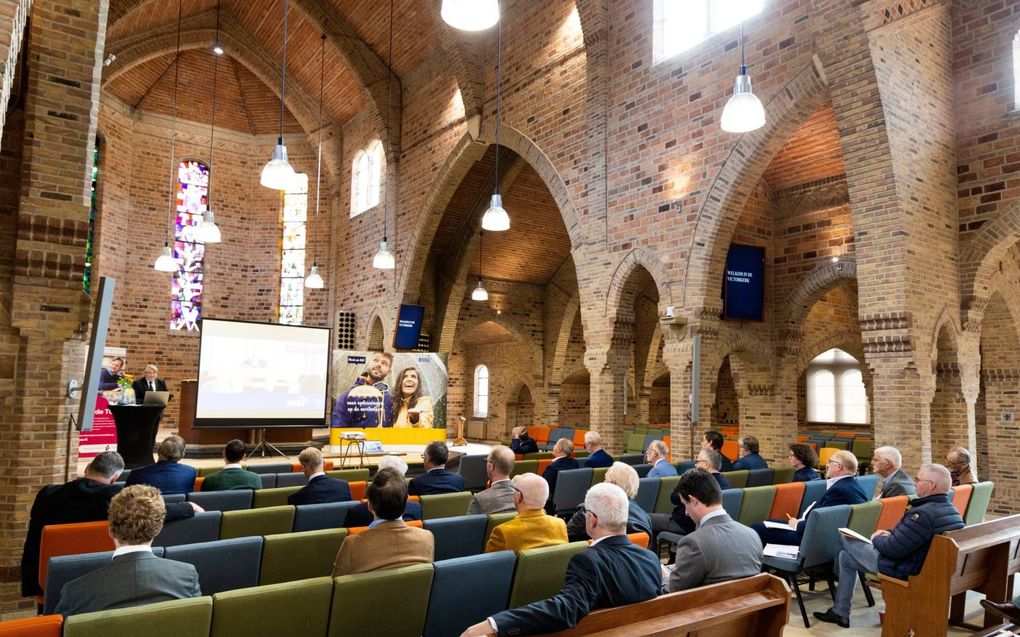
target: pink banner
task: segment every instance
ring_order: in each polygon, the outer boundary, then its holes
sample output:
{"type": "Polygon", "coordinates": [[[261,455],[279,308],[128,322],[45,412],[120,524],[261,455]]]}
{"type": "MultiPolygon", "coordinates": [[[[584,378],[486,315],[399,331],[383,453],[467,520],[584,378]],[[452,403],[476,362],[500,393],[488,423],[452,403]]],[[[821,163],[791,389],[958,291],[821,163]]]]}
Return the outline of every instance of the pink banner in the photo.
{"type": "Polygon", "coordinates": [[[92,458],[102,452],[111,450],[115,451],[117,447],[116,425],[107,400],[102,394],[97,393],[93,423],[91,431],[80,433],[79,442],[79,458],[92,458]]]}

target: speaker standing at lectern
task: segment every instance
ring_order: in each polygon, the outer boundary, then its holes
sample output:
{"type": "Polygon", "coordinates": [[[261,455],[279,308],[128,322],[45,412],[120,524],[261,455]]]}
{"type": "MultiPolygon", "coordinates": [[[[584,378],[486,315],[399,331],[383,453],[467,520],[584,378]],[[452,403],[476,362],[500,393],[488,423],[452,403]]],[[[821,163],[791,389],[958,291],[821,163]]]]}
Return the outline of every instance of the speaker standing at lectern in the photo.
{"type": "Polygon", "coordinates": [[[145,393],[149,391],[168,391],[165,381],[157,377],[158,375],[158,367],[152,364],[148,364],[145,368],[143,377],[135,380],[132,384],[136,399],[136,404],[142,404],[144,399],[145,393]]]}

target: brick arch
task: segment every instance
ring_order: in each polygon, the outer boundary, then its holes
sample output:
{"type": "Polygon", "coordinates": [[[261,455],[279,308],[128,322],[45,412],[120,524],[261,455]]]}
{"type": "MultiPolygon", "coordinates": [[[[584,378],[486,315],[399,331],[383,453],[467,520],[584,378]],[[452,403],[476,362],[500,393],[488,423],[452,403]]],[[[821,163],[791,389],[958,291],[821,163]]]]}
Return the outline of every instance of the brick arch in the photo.
{"type": "Polygon", "coordinates": [[[666,270],[654,252],[646,248],[639,247],[631,250],[619,263],[613,273],[606,296],[605,316],[615,318],[619,315],[621,308],[632,307],[634,291],[630,289],[629,283],[631,276],[639,267],[647,271],[655,283],[659,296],[659,307],[663,308],[673,303],[666,270]]]}
{"type": "Polygon", "coordinates": [[[856,259],[853,254],[845,255],[836,263],[828,262],[818,266],[804,277],[798,285],[787,296],[782,305],[782,315],[780,319],[780,325],[801,325],[812,307],[821,297],[839,285],[847,281],[855,280],[857,276],[856,259]]]}
{"type": "Polygon", "coordinates": [[[543,359],[541,349],[529,335],[529,331],[518,322],[504,313],[503,315],[476,316],[466,321],[456,329],[458,335],[454,340],[454,348],[459,347],[461,337],[469,333],[475,328],[484,323],[492,322],[502,327],[511,333],[514,338],[527,346],[531,360],[531,372],[540,373],[543,359]]]}
{"type": "Polygon", "coordinates": [[[1020,200],[1017,200],[992,221],[984,224],[979,231],[970,237],[961,245],[960,258],[961,302],[965,311],[982,308],[990,297],[989,282],[996,270],[996,263],[1005,258],[1008,250],[1020,242],[1020,200]]]}
{"type": "Polygon", "coordinates": [[[575,292],[567,302],[565,311],[557,333],[551,372],[551,377],[556,379],[558,384],[567,376],[563,373],[567,353],[574,324],[580,317],[580,311],[579,292],[575,292]]]}
{"type": "Polygon", "coordinates": [[[713,373],[717,374],[727,356],[734,355],[740,356],[744,361],[760,369],[770,369],[772,364],[772,356],[770,344],[743,330],[729,329],[720,332],[717,342],[709,359],[712,364],[713,373]]]}
{"type": "Polygon", "coordinates": [[[387,331],[388,320],[383,320],[386,318],[386,314],[381,306],[376,306],[368,318],[367,329],[364,335],[365,350],[369,349],[369,344],[372,339],[377,326],[382,334],[383,350],[388,349],[387,344],[391,342],[391,338],[387,339],[388,329],[387,331]]]}
{"type": "Polygon", "coordinates": [[[685,270],[684,308],[689,309],[705,304],[710,290],[719,285],[722,279],[726,251],[748,198],[776,154],[811,115],[825,104],[830,96],[821,63],[816,57],[812,64],[803,69],[784,87],[778,91],[765,107],[767,118],[766,125],[756,131],[742,135],[733,147],[717,175],[700,211],[685,270]]]}
{"type": "MultiPolygon", "coordinates": [[[[1001,273],[995,272],[989,280],[989,303],[996,294],[1000,297],[1005,305],[1008,312],[1013,321],[1018,341],[1020,344],[1020,282],[1014,283],[1010,281],[1001,273]]],[[[984,316],[982,311],[982,322],[978,324],[978,332],[983,328],[983,322],[984,316]]]]}
{"type": "Polygon", "coordinates": [[[939,312],[931,333],[930,350],[933,369],[938,357],[938,342],[940,335],[944,332],[949,338],[951,347],[954,354],[954,359],[958,357],[960,350],[960,338],[962,333],[953,315],[954,314],[950,308],[944,306],[939,312]]]}
{"type": "Polygon", "coordinates": [[[866,365],[862,339],[859,331],[851,330],[841,330],[827,334],[800,348],[800,353],[795,362],[795,370],[798,377],[803,374],[810,362],[820,354],[834,348],[838,348],[853,356],[860,363],[863,374],[868,375],[866,365]]]}
{"type": "MultiPolygon", "coordinates": [[[[532,402],[533,409],[537,409],[539,404],[539,400],[534,389],[533,384],[525,375],[515,371],[511,379],[510,391],[507,393],[506,398],[501,407],[503,413],[504,433],[510,434],[510,413],[509,406],[511,402],[516,403],[516,399],[522,388],[527,388],[532,402]]],[[[515,421],[514,425],[527,425],[529,426],[535,423],[519,423],[515,421]]]]}

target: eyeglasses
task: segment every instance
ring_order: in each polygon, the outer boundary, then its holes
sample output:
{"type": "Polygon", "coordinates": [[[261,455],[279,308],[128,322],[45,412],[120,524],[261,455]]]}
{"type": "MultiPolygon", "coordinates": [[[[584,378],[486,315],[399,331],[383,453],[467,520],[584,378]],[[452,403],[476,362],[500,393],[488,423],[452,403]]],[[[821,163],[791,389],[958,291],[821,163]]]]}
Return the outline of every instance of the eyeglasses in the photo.
{"type": "Polygon", "coordinates": [[[915,477],[915,482],[919,483],[922,482],[928,482],[934,485],[936,483],[935,482],[929,479],[923,479],[919,477],[915,477]]]}
{"type": "Polygon", "coordinates": [[[833,465],[837,466],[842,467],[842,464],[839,462],[831,459],[829,460],[828,460],[826,464],[829,465],[833,465]]]}

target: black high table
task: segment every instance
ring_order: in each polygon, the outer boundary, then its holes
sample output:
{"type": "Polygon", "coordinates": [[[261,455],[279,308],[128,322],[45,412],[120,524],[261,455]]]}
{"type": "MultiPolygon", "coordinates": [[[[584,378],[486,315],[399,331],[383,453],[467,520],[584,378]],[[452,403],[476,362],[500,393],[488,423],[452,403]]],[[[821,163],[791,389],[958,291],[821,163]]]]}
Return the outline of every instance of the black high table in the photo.
{"type": "Polygon", "coordinates": [[[126,470],[154,464],[153,450],[159,425],[165,406],[161,405],[109,405],[116,425],[117,439],[117,451],[123,457],[126,470]]]}

